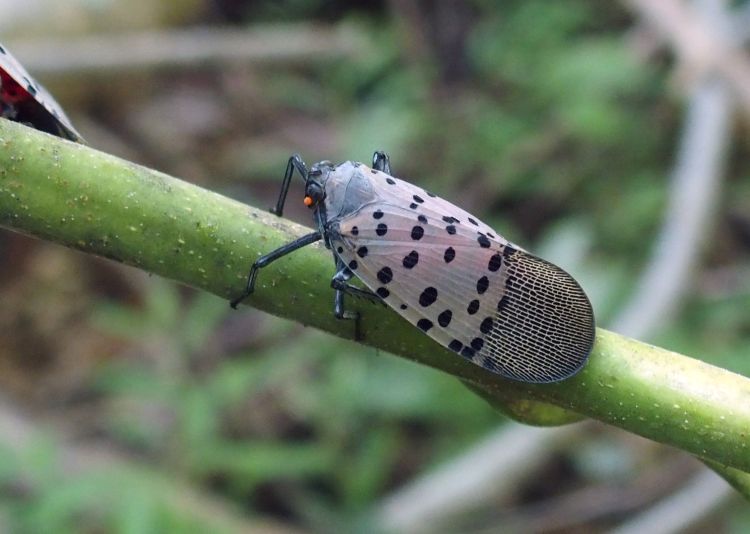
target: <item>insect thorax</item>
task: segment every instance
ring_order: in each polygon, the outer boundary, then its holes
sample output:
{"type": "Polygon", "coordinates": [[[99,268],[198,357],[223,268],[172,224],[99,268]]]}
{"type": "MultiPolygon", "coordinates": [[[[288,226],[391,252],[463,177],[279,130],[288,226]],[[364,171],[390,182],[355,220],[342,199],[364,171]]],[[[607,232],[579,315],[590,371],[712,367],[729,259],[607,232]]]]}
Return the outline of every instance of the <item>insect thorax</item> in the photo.
{"type": "Polygon", "coordinates": [[[349,161],[341,164],[333,169],[329,170],[323,184],[326,196],[324,201],[326,209],[327,220],[331,222],[356,212],[364,206],[376,200],[377,196],[374,191],[373,186],[368,175],[370,169],[362,164],[349,161]]]}

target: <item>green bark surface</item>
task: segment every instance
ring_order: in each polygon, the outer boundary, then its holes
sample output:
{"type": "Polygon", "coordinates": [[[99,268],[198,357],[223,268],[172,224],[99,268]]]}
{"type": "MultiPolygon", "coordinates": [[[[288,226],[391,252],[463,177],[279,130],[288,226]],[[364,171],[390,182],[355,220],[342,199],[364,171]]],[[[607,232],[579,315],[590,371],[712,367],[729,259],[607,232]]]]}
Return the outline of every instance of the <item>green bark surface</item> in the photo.
{"type": "MultiPolygon", "coordinates": [[[[257,257],[309,231],[309,229],[166,175],[77,144],[70,143],[0,119],[0,226],[138,267],[228,299],[242,292],[249,266],[257,257]]],[[[546,385],[530,385],[505,380],[463,360],[440,346],[381,304],[349,300],[350,307],[362,312],[362,343],[442,370],[459,378],[497,407],[523,421],[534,424],[565,423],[584,415],[681,449],[740,472],[740,479],[750,471],[750,380],[701,361],[599,329],[591,359],[579,374],[563,382],[546,385]]],[[[334,266],[329,252],[318,243],[275,262],[260,273],[255,293],[245,304],[349,339],[354,335],[353,323],[333,318],[330,282],[334,266]]]]}

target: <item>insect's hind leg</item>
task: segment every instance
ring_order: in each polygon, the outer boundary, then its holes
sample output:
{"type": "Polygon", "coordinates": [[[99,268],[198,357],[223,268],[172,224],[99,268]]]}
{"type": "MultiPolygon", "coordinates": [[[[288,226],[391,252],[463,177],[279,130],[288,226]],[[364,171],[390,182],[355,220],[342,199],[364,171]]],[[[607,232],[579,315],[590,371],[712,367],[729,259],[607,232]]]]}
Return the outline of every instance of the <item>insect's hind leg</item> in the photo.
{"type": "Polygon", "coordinates": [[[242,294],[230,302],[230,306],[235,309],[246,298],[253,293],[256,279],[260,269],[267,266],[274,261],[288,254],[315,242],[323,238],[320,232],[313,232],[297,239],[257,259],[252,265],[248,277],[245,289],[242,294]]]}

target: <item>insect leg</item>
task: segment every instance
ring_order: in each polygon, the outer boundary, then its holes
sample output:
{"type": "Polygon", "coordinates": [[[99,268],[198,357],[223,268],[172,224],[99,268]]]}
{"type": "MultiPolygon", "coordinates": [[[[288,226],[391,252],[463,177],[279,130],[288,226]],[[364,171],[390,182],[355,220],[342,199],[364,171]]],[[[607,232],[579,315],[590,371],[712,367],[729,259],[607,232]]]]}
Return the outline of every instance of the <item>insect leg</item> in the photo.
{"type": "Polygon", "coordinates": [[[334,314],[337,319],[353,319],[355,322],[354,340],[359,341],[362,339],[360,327],[360,314],[355,311],[345,311],[344,306],[344,295],[349,292],[348,288],[353,288],[364,293],[364,290],[350,286],[347,282],[353,275],[352,271],[345,265],[341,259],[336,257],[336,265],[337,271],[331,281],[331,286],[335,289],[334,308],[334,314]]]}
{"type": "Polygon", "coordinates": [[[251,267],[248,277],[246,287],[242,294],[230,302],[231,307],[236,309],[239,303],[248,296],[253,293],[256,278],[259,270],[276,260],[303,247],[322,239],[321,232],[313,232],[297,239],[267,254],[262,256],[255,261],[251,267]]]}
{"type": "Polygon", "coordinates": [[[334,315],[339,319],[358,319],[359,315],[357,312],[347,312],[344,308],[344,299],[345,291],[344,287],[348,285],[346,282],[354,275],[350,269],[338,258],[336,258],[336,265],[337,271],[331,281],[331,287],[335,289],[334,308],[334,315]]]}
{"type": "Polygon", "coordinates": [[[307,179],[308,170],[304,162],[299,154],[294,154],[289,158],[282,185],[280,194],[275,207],[271,208],[270,212],[282,217],[283,209],[293,175],[295,170],[299,172],[303,179],[307,179]]]}
{"type": "Polygon", "coordinates": [[[372,168],[385,173],[391,175],[392,173],[390,165],[390,159],[387,153],[383,151],[376,151],[373,155],[373,159],[372,168]]]}
{"type": "Polygon", "coordinates": [[[377,303],[382,302],[381,297],[369,290],[358,287],[341,280],[337,280],[335,276],[331,283],[331,287],[348,295],[363,298],[372,302],[377,303]]]}

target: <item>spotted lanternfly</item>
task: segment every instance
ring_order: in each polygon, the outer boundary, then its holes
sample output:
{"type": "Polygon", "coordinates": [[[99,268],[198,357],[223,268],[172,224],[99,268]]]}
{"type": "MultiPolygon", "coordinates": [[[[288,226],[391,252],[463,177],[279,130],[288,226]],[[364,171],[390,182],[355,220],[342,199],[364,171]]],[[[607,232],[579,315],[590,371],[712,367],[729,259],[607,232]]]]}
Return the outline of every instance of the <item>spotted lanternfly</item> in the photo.
{"type": "Polygon", "coordinates": [[[562,269],[531,254],[494,232],[490,227],[463,210],[429,192],[392,176],[387,154],[375,152],[372,168],[354,161],[335,165],[325,160],[308,168],[297,154],[290,158],[274,212],[280,216],[295,169],[305,180],[306,195],[303,201],[312,211],[317,230],[259,258],[251,267],[245,292],[230,303],[234,308],[253,291],[259,270],[284,255],[321,239],[334,255],[336,271],[331,284],[335,291],[334,312],[337,318],[358,318],[357,314],[344,311],[344,294],[348,294],[382,301],[443,346],[491,372],[523,382],[540,383],[559,381],[577,372],[587,360],[595,338],[595,322],[591,304],[578,283],[562,269]],[[355,275],[370,289],[354,286],[348,282],[355,275]]]}
{"type": "Polygon", "coordinates": [[[0,117],[28,124],[37,129],[69,140],[83,142],[82,138],[72,125],[62,109],[49,92],[29,75],[20,63],[0,43],[0,117]]]}

